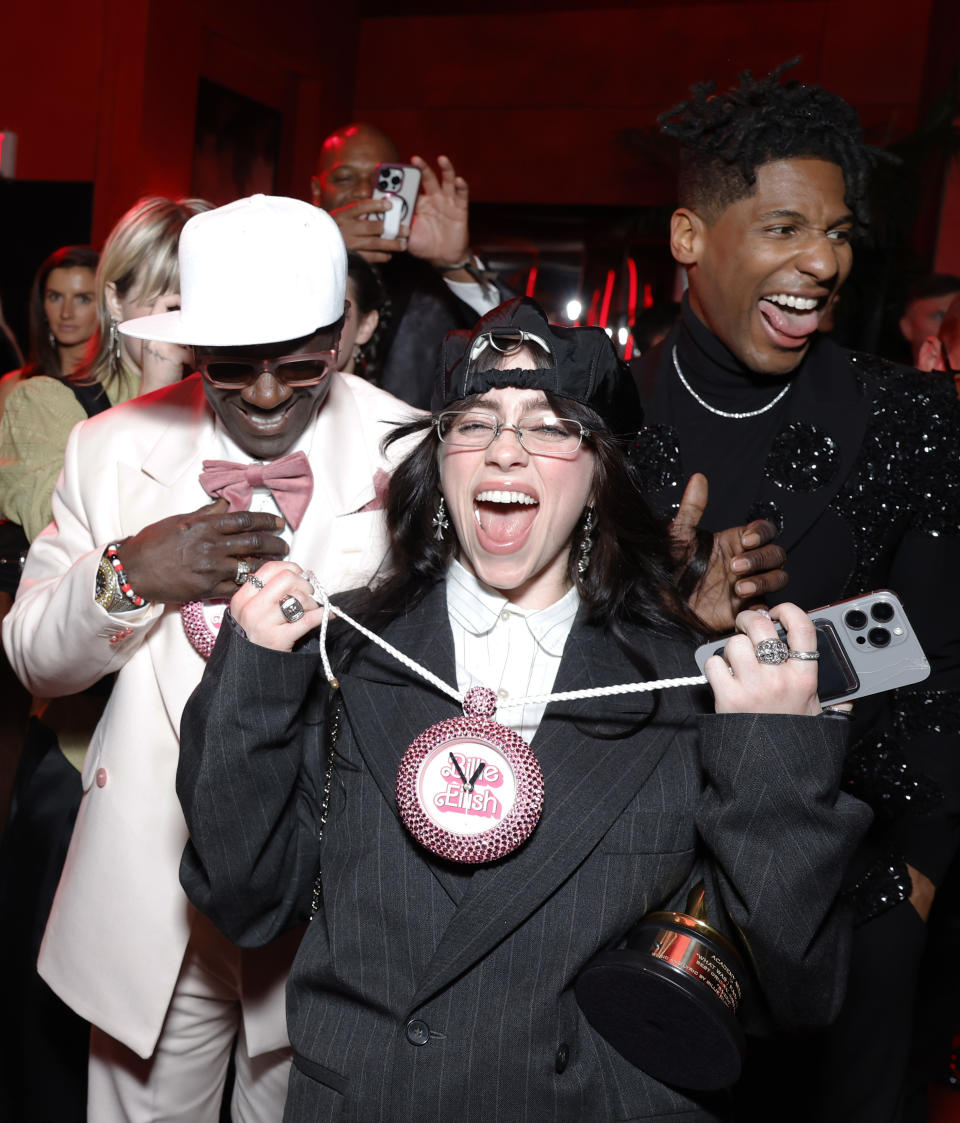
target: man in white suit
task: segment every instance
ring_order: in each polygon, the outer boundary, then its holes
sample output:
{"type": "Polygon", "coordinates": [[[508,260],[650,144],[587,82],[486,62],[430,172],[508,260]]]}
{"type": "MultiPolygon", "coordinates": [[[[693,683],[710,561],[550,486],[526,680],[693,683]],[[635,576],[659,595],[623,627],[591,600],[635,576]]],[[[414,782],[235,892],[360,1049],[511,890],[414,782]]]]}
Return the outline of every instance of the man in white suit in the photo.
{"type": "MultiPolygon", "coordinates": [[[[222,601],[265,560],[291,552],[331,590],[353,587],[373,577],[387,554],[379,486],[390,466],[379,449],[383,435],[412,412],[393,397],[334,369],[344,305],[346,257],[341,235],[327,213],[296,200],[255,196],[191,219],[180,238],[182,310],[123,324],[126,333],[196,346],[198,375],[110,411],[74,428],[53,502],[54,520],[31,548],[16,603],[3,624],[4,645],[21,680],[40,697],[71,694],[116,671],[115,688],[91,743],[82,774],[84,797],[40,954],[39,971],[63,1000],[92,1023],[88,1111],[95,1123],[147,1120],[216,1121],[227,1067],[236,1037],[233,1119],[260,1123],[281,1118],[289,1062],[282,990],[297,934],[262,950],[240,951],[190,907],[177,878],[187,833],[174,788],[182,707],[199,680],[219,622],[222,601]]],[[[298,605],[286,598],[276,612],[297,615],[298,605]]]]}

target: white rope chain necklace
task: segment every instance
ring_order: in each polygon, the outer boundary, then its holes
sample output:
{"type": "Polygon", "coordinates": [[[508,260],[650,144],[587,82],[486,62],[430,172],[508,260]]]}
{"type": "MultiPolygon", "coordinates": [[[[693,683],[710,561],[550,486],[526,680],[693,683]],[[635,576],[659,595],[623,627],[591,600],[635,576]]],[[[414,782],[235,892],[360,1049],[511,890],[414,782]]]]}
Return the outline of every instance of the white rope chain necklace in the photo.
{"type": "Polygon", "coordinates": [[[783,388],[769,403],[758,409],[745,412],[739,412],[725,411],[713,406],[703,399],[694,389],[685,377],[679,364],[676,345],[673,346],[672,353],[673,365],[682,384],[698,404],[713,414],[725,419],[749,419],[763,414],[772,409],[790,390],[793,382],[788,382],[783,388]]]}
{"type": "MultiPolygon", "coordinates": [[[[311,574],[305,574],[313,585],[315,598],[322,604],[323,612],[319,635],[320,651],[324,674],[333,689],[337,689],[339,684],[330,664],[326,647],[327,627],[332,612],[393,657],[462,705],[465,696],[428,670],[353,619],[331,603],[328,594],[316,582],[311,574]]],[[[528,705],[546,704],[552,701],[570,701],[595,697],[641,692],[684,686],[704,685],[708,682],[705,676],[699,675],[636,683],[630,683],[522,697],[503,704],[503,708],[513,708],[528,705]]]]}

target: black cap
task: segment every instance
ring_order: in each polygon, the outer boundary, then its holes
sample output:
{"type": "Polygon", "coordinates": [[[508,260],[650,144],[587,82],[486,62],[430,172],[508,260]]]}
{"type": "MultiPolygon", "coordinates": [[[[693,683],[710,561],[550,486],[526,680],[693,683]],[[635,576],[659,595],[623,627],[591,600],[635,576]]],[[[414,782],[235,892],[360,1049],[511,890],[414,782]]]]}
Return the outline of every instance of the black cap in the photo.
{"type": "Polygon", "coordinates": [[[506,301],[483,317],[472,331],[461,330],[448,333],[443,341],[431,406],[435,412],[463,399],[495,388],[512,387],[536,389],[578,401],[594,409],[614,435],[632,435],[642,427],[643,413],[634,381],[627,365],[620,360],[605,330],[595,327],[565,327],[550,324],[539,305],[527,297],[506,301]],[[480,356],[490,349],[508,355],[524,344],[544,353],[549,365],[542,369],[477,369],[480,356]]]}

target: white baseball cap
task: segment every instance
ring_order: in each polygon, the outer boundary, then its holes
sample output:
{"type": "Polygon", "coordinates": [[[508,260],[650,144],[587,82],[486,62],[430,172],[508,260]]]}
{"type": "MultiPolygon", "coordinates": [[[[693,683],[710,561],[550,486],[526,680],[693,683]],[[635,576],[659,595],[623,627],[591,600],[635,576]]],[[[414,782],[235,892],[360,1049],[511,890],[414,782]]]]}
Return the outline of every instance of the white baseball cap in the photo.
{"type": "Polygon", "coordinates": [[[271,343],[303,337],[339,320],[344,313],[347,267],[346,249],[338,227],[326,211],[300,200],[258,194],[192,217],[183,228],[179,242],[181,310],[124,321],[118,329],[130,337],[199,346],[224,347],[271,343]]]}

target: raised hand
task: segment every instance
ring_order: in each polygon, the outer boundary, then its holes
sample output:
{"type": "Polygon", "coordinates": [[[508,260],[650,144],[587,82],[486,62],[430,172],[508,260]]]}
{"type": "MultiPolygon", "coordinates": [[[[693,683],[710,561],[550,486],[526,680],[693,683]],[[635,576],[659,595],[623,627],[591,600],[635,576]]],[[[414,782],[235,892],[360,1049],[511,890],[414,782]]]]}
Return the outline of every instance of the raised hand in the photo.
{"type": "MultiPolygon", "coordinates": [[[[751,603],[759,600],[767,593],[778,591],[788,584],[788,575],[782,568],[786,560],[786,551],[771,542],[778,530],[771,522],[762,519],[715,533],[706,569],[688,598],[689,605],[710,629],[729,632],[734,626],[737,614],[751,603]]],[[[696,552],[698,527],[708,500],[708,480],[700,473],[695,473],[689,480],[670,528],[678,570],[682,572],[696,552]]]]}
{"type": "Polygon", "coordinates": [[[412,156],[411,161],[422,173],[421,188],[409,237],[408,250],[412,255],[425,260],[435,266],[447,266],[461,264],[469,258],[469,192],[467,182],[456,173],[452,163],[447,156],[439,156],[436,161],[440,171],[440,178],[420,156],[412,156]]]}
{"type": "MultiPolygon", "coordinates": [[[[192,371],[194,358],[192,348],[176,344],[145,339],[142,344],[142,376],[140,393],[145,394],[180,381],[185,374],[192,371]]],[[[151,306],[148,314],[152,315],[179,310],[181,302],[180,293],[165,293],[157,298],[151,306]]]]}

